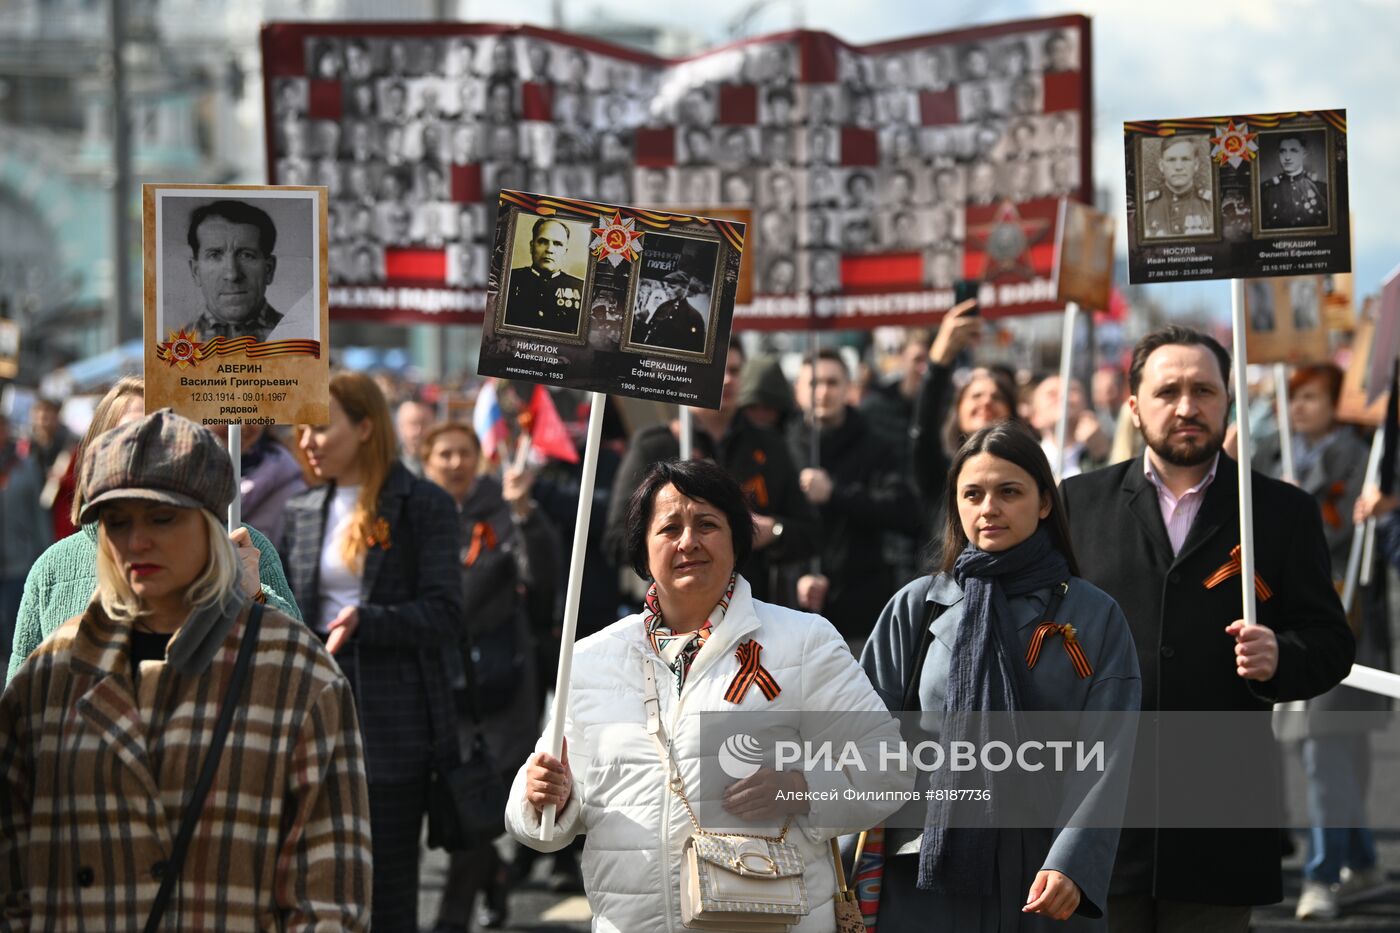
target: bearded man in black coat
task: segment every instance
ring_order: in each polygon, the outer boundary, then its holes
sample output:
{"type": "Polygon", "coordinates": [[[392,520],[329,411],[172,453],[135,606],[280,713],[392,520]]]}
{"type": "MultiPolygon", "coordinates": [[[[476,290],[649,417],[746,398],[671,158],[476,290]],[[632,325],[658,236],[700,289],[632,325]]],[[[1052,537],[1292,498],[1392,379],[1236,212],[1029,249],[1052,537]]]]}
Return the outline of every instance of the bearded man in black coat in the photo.
{"type": "MultiPolygon", "coordinates": [[[[1085,578],[1113,596],[1127,616],[1139,653],[1144,711],[1258,711],[1227,740],[1198,736],[1174,749],[1139,736],[1128,811],[1165,814],[1223,798],[1271,802],[1281,795],[1268,715],[1273,703],[1311,698],[1328,690],[1346,675],[1354,657],[1354,641],[1332,582],[1327,546],[1317,505],[1308,493],[1257,473],[1252,474],[1257,623],[1242,622],[1238,465],[1221,451],[1229,409],[1229,356],[1214,338],[1174,325],[1150,334],[1135,347],[1130,375],[1130,409],[1148,447],[1139,458],[1066,480],[1062,488],[1075,551],[1085,578]],[[1270,779],[1249,787],[1225,786],[1208,765],[1233,757],[1259,762],[1270,779]]],[[[1277,828],[1228,829],[1144,828],[1139,824],[1121,834],[1110,895],[1109,924],[1114,933],[1248,931],[1251,906],[1281,900],[1281,838],[1277,828]]]]}

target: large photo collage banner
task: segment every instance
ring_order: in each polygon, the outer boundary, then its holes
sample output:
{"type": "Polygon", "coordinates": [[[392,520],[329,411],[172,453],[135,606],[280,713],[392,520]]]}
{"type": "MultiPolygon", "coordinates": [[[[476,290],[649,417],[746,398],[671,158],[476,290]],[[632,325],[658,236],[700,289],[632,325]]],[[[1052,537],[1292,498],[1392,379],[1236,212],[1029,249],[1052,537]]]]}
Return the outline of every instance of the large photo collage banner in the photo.
{"type": "Polygon", "coordinates": [[[750,220],[745,262],[753,293],[735,309],[735,328],[864,327],[931,322],[950,306],[958,279],[979,280],[987,316],[1057,310],[1051,271],[1059,198],[1087,199],[1089,188],[1089,21],[1071,15],[853,47],[825,33],[797,32],[752,40],[678,62],[565,34],[527,27],[469,24],[270,24],[263,31],[269,178],[273,184],[321,184],[330,188],[330,302],[334,316],[391,322],[481,323],[487,308],[488,252],[498,192],[508,189],[750,220]]]}

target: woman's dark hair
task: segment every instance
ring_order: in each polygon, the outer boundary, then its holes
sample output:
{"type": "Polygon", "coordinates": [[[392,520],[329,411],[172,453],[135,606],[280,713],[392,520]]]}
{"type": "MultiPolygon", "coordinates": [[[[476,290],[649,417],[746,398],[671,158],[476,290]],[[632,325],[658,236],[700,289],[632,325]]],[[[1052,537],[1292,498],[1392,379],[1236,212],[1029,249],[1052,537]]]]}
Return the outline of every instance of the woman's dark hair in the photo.
{"type": "Polygon", "coordinates": [[[1039,440],[1027,427],[1016,421],[1007,421],[984,427],[969,437],[954,456],[948,475],[946,499],[946,512],[941,571],[951,572],[957,559],[969,542],[961,523],[958,505],[958,480],[962,467],[974,456],[985,452],[1025,470],[1034,480],[1041,495],[1050,497],[1051,512],[1041,523],[1047,523],[1051,541],[1065,558],[1073,575],[1079,575],[1063,507],[1050,465],[1039,440]]]}
{"type": "Polygon", "coordinates": [[[736,569],[742,568],[753,547],[754,529],[752,515],[739,485],[727,472],[713,462],[704,460],[667,460],[658,462],[651,467],[629,500],[625,518],[625,535],[626,553],[633,569],[644,580],[651,579],[647,549],[647,538],[656,494],[668,484],[688,498],[707,502],[725,514],[730,527],[736,569]]]}
{"type": "Polygon", "coordinates": [[[943,434],[944,448],[950,455],[959,449],[967,438],[961,428],[959,421],[959,412],[962,400],[975,380],[981,378],[991,378],[995,384],[997,395],[1007,408],[1009,420],[1018,420],[1017,392],[1015,383],[1012,377],[1002,369],[993,367],[979,367],[974,369],[968,379],[958,390],[949,411],[943,434]]]}

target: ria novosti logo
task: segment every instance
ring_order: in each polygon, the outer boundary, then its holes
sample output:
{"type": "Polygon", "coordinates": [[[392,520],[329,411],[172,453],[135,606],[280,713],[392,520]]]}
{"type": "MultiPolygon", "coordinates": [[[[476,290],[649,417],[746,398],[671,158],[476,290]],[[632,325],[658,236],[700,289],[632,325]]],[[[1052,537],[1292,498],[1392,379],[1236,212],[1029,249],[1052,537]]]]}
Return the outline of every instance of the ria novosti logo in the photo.
{"type": "Polygon", "coordinates": [[[735,780],[742,780],[752,776],[759,771],[763,763],[763,749],[758,740],[746,733],[737,733],[728,737],[722,744],[717,755],[718,763],[722,771],[729,777],[735,780]]]}

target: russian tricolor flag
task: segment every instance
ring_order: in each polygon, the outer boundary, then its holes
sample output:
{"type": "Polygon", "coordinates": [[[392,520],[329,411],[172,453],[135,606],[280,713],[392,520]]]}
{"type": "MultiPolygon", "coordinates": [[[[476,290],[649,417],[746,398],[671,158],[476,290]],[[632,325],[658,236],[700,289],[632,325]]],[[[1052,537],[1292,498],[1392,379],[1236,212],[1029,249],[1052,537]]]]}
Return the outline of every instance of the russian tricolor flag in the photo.
{"type": "Polygon", "coordinates": [[[483,454],[488,461],[497,459],[499,451],[509,437],[509,427],[502,412],[497,396],[495,379],[490,379],[485,382],[478,392],[473,417],[473,427],[480,441],[483,454]]]}

